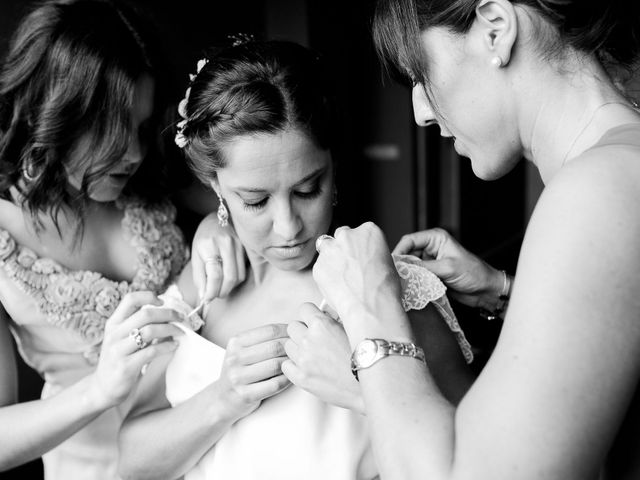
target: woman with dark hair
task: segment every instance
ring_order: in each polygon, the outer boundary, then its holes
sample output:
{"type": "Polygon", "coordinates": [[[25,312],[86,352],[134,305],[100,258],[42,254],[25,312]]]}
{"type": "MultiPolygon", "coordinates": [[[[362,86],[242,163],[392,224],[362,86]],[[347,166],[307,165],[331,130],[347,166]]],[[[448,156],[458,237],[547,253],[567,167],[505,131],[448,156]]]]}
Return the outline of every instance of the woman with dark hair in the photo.
{"type": "Polygon", "coordinates": [[[172,309],[139,310],[144,304],[160,304],[154,293],[161,292],[187,261],[187,249],[181,232],[174,223],[175,208],[163,199],[165,192],[159,188],[162,170],[156,137],[164,89],[142,20],[123,4],[106,0],[46,1],[25,18],[17,30],[0,76],[0,426],[0,471],[43,455],[46,479],[116,479],[116,436],[121,420],[115,409],[137,384],[148,362],[175,349],[172,337],[182,332],[168,322],[181,319],[172,309]],[[24,360],[45,379],[41,400],[17,403],[16,367],[11,333],[24,360]]]}
{"type": "MultiPolygon", "coordinates": [[[[190,480],[222,478],[255,479],[371,479],[377,476],[362,412],[364,408],[357,381],[349,370],[347,340],[341,325],[333,319],[320,317],[300,323],[298,311],[301,302],[323,303],[311,275],[316,239],[329,230],[334,198],[334,165],[331,152],[331,112],[323,63],[311,50],[289,42],[251,42],[222,49],[201,62],[180,110],[183,118],[176,141],[182,146],[196,175],[220,197],[219,222],[231,222],[248,256],[247,279],[226,298],[213,301],[206,312],[202,337],[187,331],[168,366],[155,361],[137,390],[120,435],[120,474],[125,478],[185,478],[190,480]],[[299,380],[298,371],[291,360],[305,364],[305,344],[321,332],[334,339],[324,345],[324,360],[315,366],[332,374],[330,385],[317,398],[304,390],[311,385],[291,386],[288,379],[299,380]]],[[[440,310],[470,357],[466,341],[449,310],[442,284],[425,270],[399,257],[396,262],[406,285],[401,300],[413,319],[419,340],[410,353],[421,354],[423,347],[446,396],[454,403],[462,396],[472,379],[452,333],[436,309],[440,310]],[[416,286],[422,285],[431,293],[417,292],[416,286]]],[[[188,268],[173,291],[173,305],[197,303],[188,268]]]]}
{"type": "MultiPolygon", "coordinates": [[[[640,201],[640,115],[635,104],[620,89],[616,69],[628,66],[637,58],[640,40],[640,5],[637,1],[481,0],[379,0],[374,23],[375,42],[384,60],[412,81],[415,121],[420,125],[438,124],[444,137],[453,137],[457,152],[469,158],[476,176],[490,181],[508,173],[523,156],[538,168],[546,186],[528,226],[501,336],[487,365],[457,408],[444,398],[434,382],[430,364],[361,348],[375,338],[409,343],[414,335],[397,299],[398,283],[382,233],[373,224],[335,230],[335,238],[322,241],[313,273],[321,292],[341,317],[353,349],[381,478],[477,479],[534,479],[639,478],[640,468],[637,446],[640,440],[639,407],[635,392],[640,378],[640,241],[640,218],[635,207],[640,201]]],[[[447,281],[470,301],[499,313],[509,292],[509,278],[480,262],[438,230],[403,241],[398,251],[426,248],[447,281]]],[[[321,315],[310,306],[307,315],[321,315]]]]}

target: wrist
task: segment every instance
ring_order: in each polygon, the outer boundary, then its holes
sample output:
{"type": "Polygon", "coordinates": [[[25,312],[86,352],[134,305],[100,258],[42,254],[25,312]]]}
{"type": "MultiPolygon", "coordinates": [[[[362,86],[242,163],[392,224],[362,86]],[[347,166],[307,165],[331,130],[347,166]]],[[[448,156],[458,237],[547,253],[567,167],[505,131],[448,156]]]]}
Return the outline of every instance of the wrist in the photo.
{"type": "Polygon", "coordinates": [[[117,405],[118,403],[115,399],[111,398],[105,391],[95,372],[81,380],[84,384],[83,392],[80,396],[84,405],[85,405],[90,412],[99,413],[117,405]]]}
{"type": "Polygon", "coordinates": [[[230,426],[242,418],[246,415],[247,408],[244,402],[234,391],[224,387],[219,380],[209,386],[205,390],[208,394],[203,407],[205,414],[211,425],[216,425],[225,424],[230,426]]]}
{"type": "Polygon", "coordinates": [[[480,298],[478,306],[483,317],[489,320],[503,317],[506,311],[510,297],[513,279],[503,270],[493,270],[494,274],[488,283],[488,287],[486,291],[480,298]]]}
{"type": "Polygon", "coordinates": [[[388,338],[402,342],[413,342],[414,338],[409,320],[404,310],[399,302],[391,302],[380,309],[374,312],[362,306],[350,309],[346,316],[341,318],[352,350],[365,338],[388,338]]]}

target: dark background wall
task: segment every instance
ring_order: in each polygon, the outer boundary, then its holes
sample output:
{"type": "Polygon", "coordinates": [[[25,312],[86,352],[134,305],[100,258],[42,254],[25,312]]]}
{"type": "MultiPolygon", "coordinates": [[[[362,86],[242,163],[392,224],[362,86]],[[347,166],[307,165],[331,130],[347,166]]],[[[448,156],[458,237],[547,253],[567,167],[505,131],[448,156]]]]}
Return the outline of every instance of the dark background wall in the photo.
{"type": "MultiPolygon", "coordinates": [[[[438,128],[420,129],[414,125],[409,89],[384,79],[371,42],[369,26],[373,0],[245,0],[239,1],[183,0],[176,2],[162,2],[151,0],[133,0],[134,4],[147,11],[161,33],[160,37],[176,81],[175,102],[183,96],[188,73],[193,71],[203,48],[228,34],[240,32],[254,33],[259,38],[276,38],[293,40],[315,49],[326,57],[330,65],[339,111],[336,121],[341,133],[337,147],[339,203],[336,214],[338,224],[356,225],[371,219],[383,228],[392,248],[402,234],[429,227],[440,226],[447,228],[470,249],[498,267],[514,272],[524,229],[541,189],[541,184],[536,172],[524,163],[503,179],[488,183],[474,178],[468,160],[457,156],[449,143],[440,139],[438,128]]],[[[490,351],[500,328],[500,323],[485,324],[475,312],[454,304],[462,323],[477,351],[479,369],[490,351]]],[[[21,0],[2,0],[0,7],[0,57],[4,57],[11,32],[32,3],[21,0]]],[[[21,364],[20,388],[22,399],[38,398],[41,384],[38,376],[21,364]]],[[[41,465],[36,461],[26,466],[0,475],[2,479],[16,478],[41,479],[41,465]]],[[[193,218],[212,209],[211,197],[195,187],[189,194],[200,202],[193,218]]]]}

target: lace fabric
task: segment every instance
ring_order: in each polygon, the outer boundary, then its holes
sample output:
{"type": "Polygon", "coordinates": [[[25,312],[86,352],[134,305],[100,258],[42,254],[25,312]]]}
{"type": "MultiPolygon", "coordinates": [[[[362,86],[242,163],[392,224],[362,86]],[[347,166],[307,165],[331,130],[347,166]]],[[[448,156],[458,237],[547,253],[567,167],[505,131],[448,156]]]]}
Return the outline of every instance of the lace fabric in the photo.
{"type": "MultiPolygon", "coordinates": [[[[0,229],[0,266],[22,291],[34,299],[39,310],[52,325],[75,332],[85,343],[95,347],[102,341],[105,322],[113,313],[125,294],[132,291],[147,290],[158,292],[164,289],[173,276],[180,272],[189,257],[182,233],[175,224],[175,208],[168,202],[155,206],[147,206],[137,199],[128,199],[118,202],[118,207],[124,210],[122,226],[137,251],[137,273],[131,282],[111,280],[96,272],[70,270],[51,259],[38,257],[36,253],[28,248],[18,244],[6,230],[0,229]]],[[[96,348],[89,348],[85,356],[90,362],[95,361],[96,348]]]]}
{"type": "MultiPolygon", "coordinates": [[[[419,258],[411,255],[393,255],[394,264],[400,278],[402,295],[401,302],[405,312],[412,310],[422,310],[431,302],[441,315],[449,328],[453,333],[467,363],[471,363],[474,358],[471,346],[463,332],[446,296],[446,287],[441,280],[424,266],[419,258]]],[[[337,312],[323,299],[319,307],[323,312],[340,322],[337,312]]]]}
{"type": "Polygon", "coordinates": [[[446,296],[446,287],[438,277],[424,266],[419,258],[411,255],[393,255],[393,260],[401,282],[402,297],[401,301],[405,312],[412,310],[423,310],[430,302],[437,309],[454,335],[467,363],[471,363],[474,358],[471,345],[466,338],[446,296]]]}

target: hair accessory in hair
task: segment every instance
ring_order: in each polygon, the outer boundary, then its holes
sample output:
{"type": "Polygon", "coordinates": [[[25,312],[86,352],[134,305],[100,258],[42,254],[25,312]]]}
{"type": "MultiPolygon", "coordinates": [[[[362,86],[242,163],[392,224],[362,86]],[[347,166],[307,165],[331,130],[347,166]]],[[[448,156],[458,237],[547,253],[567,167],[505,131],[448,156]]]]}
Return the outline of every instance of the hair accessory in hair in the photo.
{"type": "Polygon", "coordinates": [[[231,46],[234,47],[242,45],[253,42],[255,42],[255,38],[252,34],[242,33],[232,34],[227,36],[228,40],[231,41],[231,46]]]}
{"type": "MultiPolygon", "coordinates": [[[[174,141],[179,148],[184,148],[188,142],[184,134],[184,129],[188,121],[188,117],[186,109],[189,97],[191,86],[189,86],[186,90],[184,98],[179,103],[178,108],[178,112],[182,120],[177,123],[177,130],[174,141]]],[[[205,58],[198,60],[195,74],[189,74],[190,83],[193,82],[196,77],[208,62],[208,58],[205,58]]]]}

